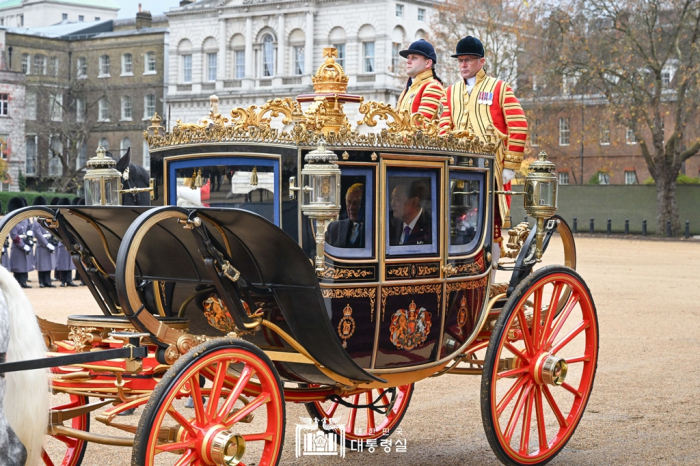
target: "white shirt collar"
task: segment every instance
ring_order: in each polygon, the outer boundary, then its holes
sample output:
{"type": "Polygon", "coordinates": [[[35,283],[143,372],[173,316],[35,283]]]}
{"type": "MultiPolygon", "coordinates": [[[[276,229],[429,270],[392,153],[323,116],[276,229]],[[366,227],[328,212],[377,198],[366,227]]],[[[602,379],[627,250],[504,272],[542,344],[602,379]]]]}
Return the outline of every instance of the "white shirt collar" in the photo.
{"type": "Polygon", "coordinates": [[[476,76],[472,76],[474,77],[467,78],[466,81],[466,87],[468,92],[472,92],[470,91],[474,88],[476,81],[476,76]]]}
{"type": "Polygon", "coordinates": [[[408,226],[412,232],[418,220],[422,213],[422,207],[418,215],[412,220],[410,224],[403,223],[405,231],[405,227],[408,226]]]}

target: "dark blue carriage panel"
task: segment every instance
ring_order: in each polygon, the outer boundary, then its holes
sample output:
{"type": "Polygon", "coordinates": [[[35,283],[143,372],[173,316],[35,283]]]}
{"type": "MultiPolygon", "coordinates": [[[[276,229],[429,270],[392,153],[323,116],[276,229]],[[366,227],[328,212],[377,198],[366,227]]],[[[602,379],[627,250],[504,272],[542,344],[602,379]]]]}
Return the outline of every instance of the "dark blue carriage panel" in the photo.
{"type": "Polygon", "coordinates": [[[477,329],[477,325],[485,302],[488,298],[489,280],[489,274],[481,278],[456,282],[447,282],[447,296],[445,326],[445,330],[440,351],[440,358],[445,357],[454,352],[455,349],[465,343],[477,329]]]}
{"type": "Polygon", "coordinates": [[[259,157],[206,157],[173,161],[168,163],[168,201],[170,205],[177,205],[185,207],[223,207],[238,208],[259,214],[279,227],[282,213],[280,203],[281,194],[280,171],[279,159],[259,157]],[[190,185],[193,174],[197,175],[200,169],[202,170],[202,180],[205,185],[201,188],[192,188],[190,185]]]}
{"type": "Polygon", "coordinates": [[[440,340],[440,330],[442,318],[442,309],[443,283],[438,283],[409,285],[383,286],[381,293],[381,310],[377,354],[374,369],[383,369],[409,367],[431,362],[436,359],[437,347],[440,340]]]}

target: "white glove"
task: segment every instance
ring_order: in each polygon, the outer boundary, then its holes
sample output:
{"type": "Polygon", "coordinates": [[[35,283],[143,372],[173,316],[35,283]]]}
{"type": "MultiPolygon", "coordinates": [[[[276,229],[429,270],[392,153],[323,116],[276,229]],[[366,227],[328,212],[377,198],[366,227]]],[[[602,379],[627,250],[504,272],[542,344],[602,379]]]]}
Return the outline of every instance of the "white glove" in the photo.
{"type": "Polygon", "coordinates": [[[53,252],[55,249],[55,248],[52,244],[48,243],[46,247],[50,250],[49,251],[53,252]]]}
{"type": "Polygon", "coordinates": [[[26,233],[27,236],[34,236],[34,234],[32,230],[28,230],[26,233]]]}
{"type": "Polygon", "coordinates": [[[516,174],[515,170],[511,169],[504,169],[502,175],[503,184],[505,185],[511,181],[515,178],[516,174]]]}
{"type": "Polygon", "coordinates": [[[32,251],[31,250],[30,246],[25,244],[23,250],[24,248],[24,251],[28,253],[28,252],[32,251]]]}

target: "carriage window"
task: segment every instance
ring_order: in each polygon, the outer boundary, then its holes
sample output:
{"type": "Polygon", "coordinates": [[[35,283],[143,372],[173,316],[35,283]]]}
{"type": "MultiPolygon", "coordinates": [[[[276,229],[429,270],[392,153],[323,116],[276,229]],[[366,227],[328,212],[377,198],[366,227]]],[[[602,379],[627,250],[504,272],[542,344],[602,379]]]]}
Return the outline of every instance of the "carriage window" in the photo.
{"type": "Polygon", "coordinates": [[[450,208],[449,212],[450,228],[450,239],[449,254],[465,254],[470,252],[479,241],[483,216],[483,202],[485,197],[481,195],[483,190],[483,174],[451,172],[450,181],[450,208]]]}
{"type": "Polygon", "coordinates": [[[331,222],[328,226],[326,233],[326,252],[333,256],[344,258],[352,258],[371,257],[373,249],[373,196],[374,190],[373,181],[373,170],[364,168],[343,168],[341,178],[341,191],[343,198],[341,204],[341,211],[337,221],[331,222]]]}
{"type": "Polygon", "coordinates": [[[186,207],[220,207],[241,208],[258,214],[279,226],[279,170],[277,161],[268,159],[226,158],[209,158],[196,160],[171,162],[169,167],[170,185],[170,204],[186,207]]]}
{"type": "Polygon", "coordinates": [[[423,170],[397,170],[387,170],[387,185],[388,189],[387,198],[387,231],[386,238],[388,255],[416,254],[434,254],[438,252],[437,205],[437,182],[436,173],[423,170]]]}

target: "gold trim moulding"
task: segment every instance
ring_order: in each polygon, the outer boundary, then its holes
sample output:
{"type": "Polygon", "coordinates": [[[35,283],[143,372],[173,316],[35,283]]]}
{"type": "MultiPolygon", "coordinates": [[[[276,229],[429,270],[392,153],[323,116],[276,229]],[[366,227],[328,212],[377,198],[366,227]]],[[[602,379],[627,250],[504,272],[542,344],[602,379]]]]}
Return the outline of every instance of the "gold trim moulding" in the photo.
{"type": "Polygon", "coordinates": [[[99,444],[105,445],[127,447],[133,447],[134,443],[134,437],[118,437],[95,434],[88,432],[59,425],[50,425],[47,432],[52,435],[62,435],[66,437],[73,438],[99,444]]]}
{"type": "Polygon", "coordinates": [[[314,361],[310,359],[302,354],[297,352],[274,350],[276,351],[268,350],[264,350],[265,354],[273,361],[281,362],[296,363],[314,365],[314,361]]]}

